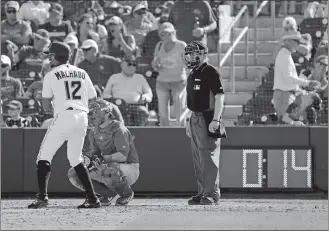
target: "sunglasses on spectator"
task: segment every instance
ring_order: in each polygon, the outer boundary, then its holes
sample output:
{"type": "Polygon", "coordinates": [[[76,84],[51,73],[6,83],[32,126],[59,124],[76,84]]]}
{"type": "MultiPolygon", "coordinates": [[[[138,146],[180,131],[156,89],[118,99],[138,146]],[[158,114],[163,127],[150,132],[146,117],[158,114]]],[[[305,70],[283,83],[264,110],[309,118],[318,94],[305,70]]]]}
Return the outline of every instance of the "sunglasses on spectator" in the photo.
{"type": "Polygon", "coordinates": [[[328,65],[324,63],[320,62],[318,63],[322,66],[323,66],[327,67],[328,65]]]}
{"type": "Polygon", "coordinates": [[[173,32],[164,31],[163,33],[162,31],[160,35],[163,36],[167,35],[171,35],[173,32]]]}
{"type": "Polygon", "coordinates": [[[92,47],[90,47],[88,48],[81,49],[84,51],[82,52],[87,52],[91,50],[92,47]]]}
{"type": "Polygon", "coordinates": [[[9,66],[8,64],[1,64],[1,68],[5,68],[9,66]]]}
{"type": "Polygon", "coordinates": [[[143,15],[147,13],[147,10],[141,10],[134,12],[139,15],[143,15]]]}
{"type": "Polygon", "coordinates": [[[127,64],[128,66],[132,66],[136,67],[137,66],[137,62],[124,61],[128,63],[127,64]]]}
{"type": "Polygon", "coordinates": [[[8,10],[7,13],[9,14],[13,13],[13,14],[18,12],[14,10],[8,10]]]}

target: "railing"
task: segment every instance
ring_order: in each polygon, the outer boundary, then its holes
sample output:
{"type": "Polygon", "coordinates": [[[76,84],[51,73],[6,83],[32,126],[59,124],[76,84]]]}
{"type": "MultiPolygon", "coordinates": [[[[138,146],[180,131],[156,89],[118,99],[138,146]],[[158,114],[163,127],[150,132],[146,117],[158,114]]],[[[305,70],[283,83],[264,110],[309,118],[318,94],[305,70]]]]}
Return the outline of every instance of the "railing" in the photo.
{"type": "Polygon", "coordinates": [[[231,88],[231,92],[235,93],[235,71],[234,67],[235,65],[235,61],[234,50],[237,44],[239,43],[243,36],[245,36],[245,61],[244,68],[245,76],[249,75],[248,74],[248,55],[249,47],[248,40],[249,18],[249,11],[248,6],[244,5],[235,18],[224,32],[222,35],[219,28],[218,32],[219,30],[218,51],[218,65],[219,71],[231,53],[231,64],[230,68],[231,82],[232,87],[231,88]],[[231,32],[231,46],[224,56],[225,57],[221,58],[221,46],[223,38],[230,30],[231,32]],[[242,15],[244,15],[247,26],[245,26],[234,42],[234,28],[235,24],[239,21],[242,15]]]}

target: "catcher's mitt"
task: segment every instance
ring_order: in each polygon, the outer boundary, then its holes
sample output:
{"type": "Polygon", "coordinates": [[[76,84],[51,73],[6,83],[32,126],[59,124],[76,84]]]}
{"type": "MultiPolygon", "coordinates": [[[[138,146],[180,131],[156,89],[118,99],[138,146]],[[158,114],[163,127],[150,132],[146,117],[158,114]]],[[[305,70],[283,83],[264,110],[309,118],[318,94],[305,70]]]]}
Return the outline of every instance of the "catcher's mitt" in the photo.
{"type": "Polygon", "coordinates": [[[101,157],[97,155],[93,155],[89,153],[83,153],[83,161],[84,165],[88,168],[89,171],[93,170],[94,168],[98,168],[102,162],[102,161],[101,157]]]}

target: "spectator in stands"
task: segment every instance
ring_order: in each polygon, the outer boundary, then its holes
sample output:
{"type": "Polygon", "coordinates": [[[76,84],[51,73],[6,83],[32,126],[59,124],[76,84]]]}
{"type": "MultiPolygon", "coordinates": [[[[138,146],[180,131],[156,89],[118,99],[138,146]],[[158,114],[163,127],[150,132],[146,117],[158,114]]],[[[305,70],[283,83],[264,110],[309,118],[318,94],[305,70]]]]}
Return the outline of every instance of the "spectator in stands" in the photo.
{"type": "Polygon", "coordinates": [[[320,55],[315,61],[315,63],[314,67],[309,70],[304,71],[300,76],[301,79],[315,80],[320,82],[321,83],[321,87],[317,89],[317,92],[321,95],[323,95],[328,86],[328,56],[324,55],[320,55]]]}
{"type": "Polygon", "coordinates": [[[136,49],[136,45],[135,40],[133,35],[128,35],[127,30],[121,19],[117,16],[112,16],[109,20],[105,21],[105,25],[107,26],[109,34],[106,49],[106,54],[110,55],[111,56],[121,58],[125,56],[129,56],[133,55],[136,49]]]}
{"type": "Polygon", "coordinates": [[[184,55],[185,51],[186,43],[177,39],[176,36],[176,32],[172,24],[168,22],[164,22],[159,29],[159,35],[162,41],[157,44],[154,53],[154,58],[152,62],[152,66],[159,74],[157,78],[156,90],[158,99],[158,103],[160,123],[161,126],[170,126],[169,106],[170,100],[172,96],[177,124],[180,127],[180,118],[185,101],[184,96],[185,96],[184,92],[185,90],[187,77],[185,67],[184,55]]]}
{"type": "Polygon", "coordinates": [[[286,112],[289,106],[295,99],[295,94],[300,90],[300,86],[308,86],[313,89],[313,88],[317,88],[321,85],[318,81],[301,79],[298,77],[295,65],[292,58],[291,54],[296,51],[298,46],[302,40],[300,33],[295,31],[286,32],[282,38],[284,44],[278,53],[275,61],[274,74],[274,84],[273,88],[274,92],[273,97],[273,101],[274,108],[280,120],[282,119],[282,117],[286,112]]]}
{"type": "Polygon", "coordinates": [[[159,13],[158,17],[157,17],[152,29],[155,30],[157,30],[161,24],[160,21],[163,16],[164,18],[164,16],[169,18],[170,13],[172,8],[174,4],[174,2],[172,1],[167,1],[162,5],[157,8],[156,9],[156,13],[160,12],[159,13]]]}
{"type": "Polygon", "coordinates": [[[42,79],[34,81],[28,88],[24,95],[24,98],[34,99],[38,101],[41,101],[42,97],[43,81],[45,75],[51,70],[50,63],[49,59],[46,59],[43,63],[40,75],[42,79]]]}
{"type": "Polygon", "coordinates": [[[215,15],[210,5],[207,1],[193,1],[177,0],[173,6],[169,17],[169,21],[173,24],[176,29],[177,33],[177,38],[187,43],[197,40],[201,41],[205,44],[207,44],[207,34],[215,30],[217,26],[217,20],[215,15]]]}
{"type": "Polygon", "coordinates": [[[317,58],[318,57],[322,55],[326,55],[327,56],[329,55],[328,50],[328,39],[324,39],[319,43],[314,56],[314,63],[317,58]]]}
{"type": "Polygon", "coordinates": [[[145,37],[148,32],[152,30],[153,24],[153,22],[149,20],[148,15],[148,9],[147,5],[144,1],[136,4],[133,8],[131,16],[127,21],[125,24],[126,24],[128,34],[130,34],[134,36],[135,40],[137,46],[140,46],[144,41],[145,37]]]}
{"type": "Polygon", "coordinates": [[[30,125],[29,121],[25,118],[21,117],[21,112],[22,114],[23,107],[22,103],[16,100],[13,100],[7,104],[8,112],[8,116],[9,116],[5,121],[7,127],[16,128],[30,127],[30,125]]]}
{"type": "Polygon", "coordinates": [[[64,39],[64,43],[68,44],[70,47],[71,51],[72,51],[78,48],[79,47],[79,43],[77,38],[74,34],[70,34],[64,39]]]}
{"type": "Polygon", "coordinates": [[[9,40],[13,42],[17,45],[19,46],[28,44],[30,41],[32,33],[32,30],[30,25],[28,22],[21,20],[18,19],[18,14],[19,6],[18,2],[14,1],[8,1],[5,6],[5,10],[7,19],[3,20],[1,24],[1,43],[6,42],[4,41],[9,40]]]}
{"type": "Polygon", "coordinates": [[[99,48],[99,52],[102,53],[107,54],[105,49],[107,45],[108,36],[108,32],[105,27],[104,25],[100,24],[99,16],[97,11],[95,9],[91,8],[90,8],[88,9],[87,9],[86,13],[91,15],[93,17],[94,25],[94,30],[99,36],[99,43],[98,41],[99,48]]]}
{"type": "MultiPolygon", "coordinates": [[[[148,33],[146,36],[144,41],[140,48],[141,52],[141,62],[145,64],[151,64],[152,61],[154,57],[154,53],[156,45],[160,42],[161,39],[159,35],[159,30],[157,29],[158,30],[153,30],[149,32],[148,33]]],[[[169,18],[167,15],[164,15],[160,17],[158,28],[160,28],[163,23],[167,22],[169,18]]]]}
{"type": "Polygon", "coordinates": [[[50,40],[53,41],[57,40],[58,41],[63,41],[66,36],[70,33],[74,32],[70,22],[68,21],[63,21],[63,6],[58,3],[52,3],[50,8],[49,11],[49,21],[39,26],[39,29],[44,29],[49,32],[50,40]]]}
{"type": "Polygon", "coordinates": [[[319,18],[328,17],[327,13],[328,11],[328,5],[322,4],[316,1],[311,1],[313,2],[309,2],[307,8],[304,12],[304,18],[319,18]]]}
{"type": "Polygon", "coordinates": [[[19,11],[19,18],[23,20],[26,20],[31,21],[32,25],[32,29],[36,29],[39,25],[45,24],[49,19],[49,13],[50,5],[49,3],[45,3],[42,1],[28,1],[24,3],[23,3],[19,11]]]}
{"type": "Polygon", "coordinates": [[[20,78],[26,78],[30,77],[35,78],[41,70],[42,64],[45,58],[44,52],[48,52],[50,41],[49,33],[43,29],[38,29],[33,35],[33,46],[23,46],[17,51],[19,52],[9,51],[9,55],[15,63],[17,69],[21,69],[29,71],[29,76],[20,76],[20,78]]]}
{"type": "Polygon", "coordinates": [[[152,100],[152,91],[145,78],[141,75],[136,73],[137,59],[133,56],[128,56],[130,57],[125,57],[121,65],[123,72],[115,74],[110,77],[104,90],[103,96],[105,99],[110,98],[118,98],[124,100],[128,105],[128,110],[127,114],[132,118],[132,124],[126,124],[132,126],[142,126],[146,125],[149,116],[149,112],[145,106],[146,103],[150,103],[152,100]]]}
{"type": "Polygon", "coordinates": [[[98,33],[94,30],[95,24],[93,17],[89,14],[85,14],[81,16],[78,22],[77,34],[76,35],[80,44],[81,44],[86,40],[90,39],[94,40],[98,45],[100,42],[100,37],[98,33]]]}
{"type": "Polygon", "coordinates": [[[79,45],[77,37],[73,34],[69,34],[64,40],[64,43],[68,44],[70,47],[72,54],[71,59],[76,59],[70,63],[73,65],[76,65],[82,61],[83,61],[84,57],[82,49],[79,48],[79,45]],[[77,56],[74,56],[74,52],[78,52],[75,55],[77,56]]]}
{"type": "Polygon", "coordinates": [[[317,113],[320,111],[322,102],[320,97],[317,93],[313,92],[302,92],[304,93],[300,94],[289,104],[287,109],[285,113],[283,114],[282,121],[283,122],[289,125],[296,126],[304,126],[307,124],[312,125],[317,123],[317,113]]]}
{"type": "MultiPolygon", "coordinates": [[[[283,34],[287,33],[291,31],[296,31],[298,30],[298,26],[296,21],[294,17],[288,16],[287,18],[286,16],[282,22],[282,24],[283,34]]],[[[275,61],[276,58],[279,51],[283,45],[282,37],[279,41],[279,42],[278,46],[274,49],[273,54],[273,60],[275,61]]]]}
{"type": "Polygon", "coordinates": [[[120,67],[121,62],[120,60],[108,55],[100,54],[98,50],[98,45],[93,39],[89,39],[84,41],[81,47],[83,51],[84,55],[84,60],[78,64],[78,67],[83,69],[87,72],[91,79],[94,85],[99,85],[105,87],[109,77],[110,76],[121,71],[121,65],[120,67]]]}
{"type": "Polygon", "coordinates": [[[3,103],[7,103],[12,100],[16,98],[22,97],[24,94],[24,92],[21,81],[18,79],[13,78],[9,76],[9,72],[12,66],[11,65],[11,61],[9,57],[4,55],[1,55],[1,98],[3,102],[3,103]]]}
{"type": "Polygon", "coordinates": [[[303,34],[301,35],[302,39],[301,43],[299,45],[296,50],[296,53],[293,54],[293,58],[295,62],[296,68],[298,75],[302,72],[309,68],[310,64],[311,66],[312,50],[313,46],[312,45],[312,38],[310,34],[303,34]]]}

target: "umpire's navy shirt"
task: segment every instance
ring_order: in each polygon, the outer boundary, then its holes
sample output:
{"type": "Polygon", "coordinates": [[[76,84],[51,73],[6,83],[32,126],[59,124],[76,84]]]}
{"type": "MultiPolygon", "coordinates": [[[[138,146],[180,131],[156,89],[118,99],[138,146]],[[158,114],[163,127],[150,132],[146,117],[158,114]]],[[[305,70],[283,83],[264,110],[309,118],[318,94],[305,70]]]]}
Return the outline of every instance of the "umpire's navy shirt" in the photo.
{"type": "Polygon", "coordinates": [[[224,94],[224,90],[219,72],[211,65],[207,63],[203,63],[199,68],[194,68],[188,78],[187,83],[187,105],[188,109],[194,112],[203,112],[210,108],[213,108],[213,105],[211,105],[211,95],[224,94]]]}

